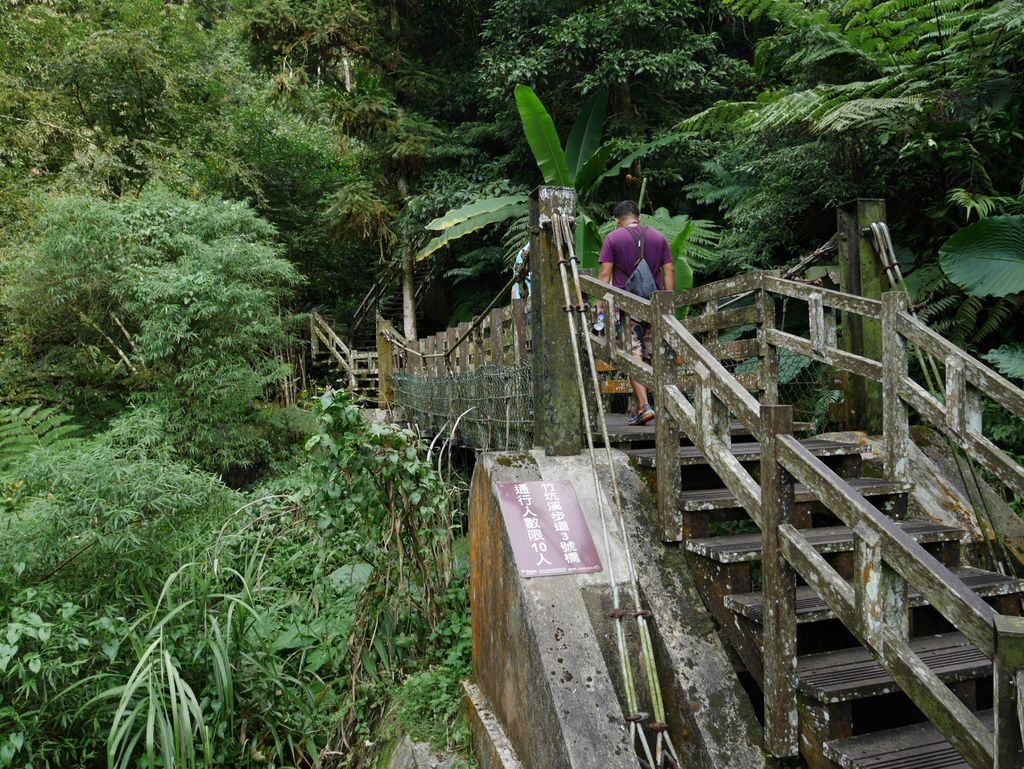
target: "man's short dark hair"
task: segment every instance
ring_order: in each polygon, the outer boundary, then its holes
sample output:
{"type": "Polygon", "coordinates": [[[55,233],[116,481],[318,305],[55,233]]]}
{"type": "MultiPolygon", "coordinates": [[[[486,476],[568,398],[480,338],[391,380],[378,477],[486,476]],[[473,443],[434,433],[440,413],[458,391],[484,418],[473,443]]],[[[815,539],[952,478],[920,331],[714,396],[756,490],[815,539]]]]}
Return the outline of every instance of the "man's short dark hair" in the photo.
{"type": "Polygon", "coordinates": [[[613,217],[619,219],[631,215],[636,217],[640,216],[639,208],[635,202],[631,200],[625,200],[618,203],[613,210],[613,217]]]}

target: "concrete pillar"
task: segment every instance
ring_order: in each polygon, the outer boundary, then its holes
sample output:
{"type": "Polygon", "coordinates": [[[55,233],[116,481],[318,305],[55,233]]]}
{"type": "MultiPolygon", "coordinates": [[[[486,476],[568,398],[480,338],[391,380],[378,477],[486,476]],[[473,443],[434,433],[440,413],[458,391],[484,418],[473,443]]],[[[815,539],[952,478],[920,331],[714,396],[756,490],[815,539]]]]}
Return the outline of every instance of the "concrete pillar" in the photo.
{"type": "Polygon", "coordinates": [[[575,193],[573,189],[541,186],[532,193],[530,200],[531,284],[533,357],[534,407],[534,443],[551,456],[565,456],[579,454],[584,440],[578,379],[573,358],[574,353],[566,316],[563,284],[551,227],[551,216],[556,213],[573,217],[575,210],[575,193]]]}

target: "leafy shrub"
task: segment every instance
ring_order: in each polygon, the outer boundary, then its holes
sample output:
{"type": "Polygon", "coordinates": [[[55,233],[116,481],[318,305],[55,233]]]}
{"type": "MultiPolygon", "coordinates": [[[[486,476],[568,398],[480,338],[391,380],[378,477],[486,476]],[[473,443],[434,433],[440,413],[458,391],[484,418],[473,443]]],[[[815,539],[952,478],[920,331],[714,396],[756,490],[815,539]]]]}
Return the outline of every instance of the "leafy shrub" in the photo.
{"type": "Polygon", "coordinates": [[[30,360],[51,356],[56,348],[91,352],[78,359],[84,370],[72,373],[87,387],[98,372],[108,383],[118,383],[129,401],[157,408],[166,417],[166,429],[179,453],[213,472],[253,464],[266,455],[269,447],[257,403],[284,370],[272,352],[286,343],[288,314],[281,305],[298,282],[296,270],[276,253],[274,229],[244,205],[211,200],[194,202],[158,189],[115,203],[75,196],[55,198],[39,221],[37,238],[26,245],[25,257],[14,265],[3,297],[16,331],[14,339],[23,358],[30,360]]]}

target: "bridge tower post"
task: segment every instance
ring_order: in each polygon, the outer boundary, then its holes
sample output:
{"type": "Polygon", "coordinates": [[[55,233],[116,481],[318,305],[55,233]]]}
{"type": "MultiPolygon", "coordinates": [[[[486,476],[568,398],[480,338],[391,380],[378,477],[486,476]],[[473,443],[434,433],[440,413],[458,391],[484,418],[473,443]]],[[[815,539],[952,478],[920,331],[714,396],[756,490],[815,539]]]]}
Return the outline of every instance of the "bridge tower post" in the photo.
{"type": "MultiPolygon", "coordinates": [[[[872,245],[868,232],[869,224],[886,221],[886,205],[884,199],[858,198],[840,206],[837,213],[838,251],[841,291],[880,301],[886,282],[883,265],[872,245]]],[[[883,421],[882,385],[845,372],[842,376],[842,388],[845,394],[842,408],[842,419],[848,429],[864,429],[873,434],[881,434],[883,421]]],[[[861,317],[845,313],[840,347],[845,351],[881,361],[883,348],[881,328],[878,323],[865,322],[861,317]]]]}
{"type": "Polygon", "coordinates": [[[532,193],[530,199],[530,237],[531,309],[534,404],[534,443],[551,456],[568,456],[580,453],[583,442],[582,411],[572,343],[567,323],[561,274],[551,226],[553,214],[575,216],[575,191],[570,188],[540,186],[532,193]]]}

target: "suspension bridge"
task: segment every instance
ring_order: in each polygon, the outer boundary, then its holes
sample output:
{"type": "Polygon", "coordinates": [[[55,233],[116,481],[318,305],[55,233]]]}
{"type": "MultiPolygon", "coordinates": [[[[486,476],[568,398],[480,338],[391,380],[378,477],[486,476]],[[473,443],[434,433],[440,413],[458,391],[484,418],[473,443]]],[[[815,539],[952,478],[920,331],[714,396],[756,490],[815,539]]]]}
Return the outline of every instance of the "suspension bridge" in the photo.
{"type": "Polygon", "coordinates": [[[310,326],[314,348],[335,358],[345,386],[372,398],[427,435],[447,435],[479,451],[469,507],[475,680],[465,686],[476,755],[484,769],[587,767],[767,767],[777,759],[799,760],[812,769],[1020,769],[1024,764],[1024,639],[1021,523],[1006,503],[1024,498],[1024,467],[986,435],[984,418],[998,410],[1024,420],[1024,391],[917,320],[904,290],[879,201],[856,201],[840,210],[837,226],[839,290],[769,272],[747,274],[678,293],[656,292],[648,301],[612,287],[580,269],[571,248],[575,202],[571,189],[540,188],[531,199],[531,300],[489,310],[471,323],[420,339],[405,339],[381,318],[374,350],[357,354],[318,316],[310,326]],[[511,524],[502,488],[570,481],[600,556],[600,571],[528,577],[515,557],[521,533],[511,524]],[[794,413],[792,380],[780,373],[795,360],[840,394],[829,417],[849,428],[842,434],[813,435],[812,413],[794,413]],[[624,376],[646,385],[658,412],[653,425],[635,427],[607,409],[626,389],[624,376]],[[654,353],[649,363],[633,358],[624,332],[632,322],[650,326],[654,353]],[[598,301],[623,322],[603,335],[593,331],[587,315],[598,301]]]}

